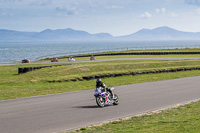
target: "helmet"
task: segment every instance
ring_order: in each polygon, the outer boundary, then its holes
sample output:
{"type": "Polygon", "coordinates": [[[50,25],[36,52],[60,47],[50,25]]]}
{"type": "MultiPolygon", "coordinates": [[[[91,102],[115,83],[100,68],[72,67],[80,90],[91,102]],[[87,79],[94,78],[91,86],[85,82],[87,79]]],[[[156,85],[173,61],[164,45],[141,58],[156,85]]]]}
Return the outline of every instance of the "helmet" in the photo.
{"type": "Polygon", "coordinates": [[[96,81],[96,82],[99,87],[102,83],[102,81],[99,77],[96,81]]]}
{"type": "Polygon", "coordinates": [[[102,81],[99,77],[96,81],[98,84],[98,82],[102,82],[102,81]]]}

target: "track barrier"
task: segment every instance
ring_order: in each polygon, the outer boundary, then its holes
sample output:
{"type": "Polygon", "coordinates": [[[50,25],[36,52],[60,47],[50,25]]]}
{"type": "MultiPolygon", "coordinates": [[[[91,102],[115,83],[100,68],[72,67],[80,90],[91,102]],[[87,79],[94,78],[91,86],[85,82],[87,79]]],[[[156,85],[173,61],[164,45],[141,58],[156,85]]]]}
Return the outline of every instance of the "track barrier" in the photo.
{"type": "Polygon", "coordinates": [[[142,71],[134,72],[118,73],[109,74],[99,75],[84,76],[81,78],[72,79],[62,80],[64,81],[58,80],[48,81],[46,82],[52,83],[59,82],[63,82],[74,81],[74,82],[78,81],[82,81],[87,80],[87,81],[96,79],[101,78],[117,77],[130,75],[134,76],[136,75],[149,74],[164,73],[176,72],[183,71],[199,70],[200,70],[200,67],[194,67],[190,68],[182,68],[166,69],[158,70],[142,71]]]}

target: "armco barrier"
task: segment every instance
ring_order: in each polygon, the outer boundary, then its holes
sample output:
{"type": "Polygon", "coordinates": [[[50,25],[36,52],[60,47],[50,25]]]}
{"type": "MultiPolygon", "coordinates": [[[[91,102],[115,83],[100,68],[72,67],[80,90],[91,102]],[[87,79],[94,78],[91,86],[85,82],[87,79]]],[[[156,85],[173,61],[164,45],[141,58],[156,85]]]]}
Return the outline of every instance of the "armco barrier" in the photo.
{"type": "MultiPolygon", "coordinates": [[[[170,69],[154,70],[146,71],[140,72],[142,71],[136,72],[132,72],[120,73],[108,74],[100,75],[84,76],[82,78],[74,79],[70,79],[64,80],[66,82],[71,81],[75,81],[91,80],[99,78],[112,77],[117,77],[127,75],[132,75],[132,76],[144,74],[149,74],[164,73],[173,72],[184,71],[199,70],[200,70],[200,67],[193,67],[191,68],[180,68],[170,69]]],[[[50,83],[59,82],[63,82],[59,80],[60,81],[56,81],[55,80],[51,81],[46,81],[50,83]]]]}
{"type": "MultiPolygon", "coordinates": [[[[100,54],[94,54],[94,56],[106,56],[121,55],[162,55],[177,54],[175,55],[180,54],[200,54],[200,52],[129,52],[127,53],[114,53],[100,54]]],[[[92,55],[76,55],[78,56],[73,56],[76,57],[88,57],[92,55]]]]}

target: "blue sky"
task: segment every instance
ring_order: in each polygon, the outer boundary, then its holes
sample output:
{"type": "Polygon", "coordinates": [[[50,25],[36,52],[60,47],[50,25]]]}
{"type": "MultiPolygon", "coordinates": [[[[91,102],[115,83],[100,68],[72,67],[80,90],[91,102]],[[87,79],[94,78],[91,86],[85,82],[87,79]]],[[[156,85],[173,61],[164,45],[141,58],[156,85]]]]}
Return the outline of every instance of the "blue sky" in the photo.
{"type": "Polygon", "coordinates": [[[90,33],[97,33],[104,32],[109,33],[115,36],[125,35],[133,33],[143,28],[151,29],[162,26],[169,26],[169,27],[184,31],[200,32],[200,0],[0,0],[0,29],[6,29],[24,31],[41,31],[47,29],[59,29],[72,28],[78,30],[82,30],[86,31],[90,33]]]}

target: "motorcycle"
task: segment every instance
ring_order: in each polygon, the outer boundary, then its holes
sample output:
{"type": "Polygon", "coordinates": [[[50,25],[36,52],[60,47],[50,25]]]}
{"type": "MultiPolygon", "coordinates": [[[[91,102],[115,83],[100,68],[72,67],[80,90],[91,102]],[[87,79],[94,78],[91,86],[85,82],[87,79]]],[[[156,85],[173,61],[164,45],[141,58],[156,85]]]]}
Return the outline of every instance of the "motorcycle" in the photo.
{"type": "MultiPolygon", "coordinates": [[[[101,87],[97,88],[95,88],[94,97],[95,95],[97,105],[100,107],[102,107],[113,104],[114,105],[118,105],[119,103],[119,99],[117,95],[115,93],[114,96],[114,100],[112,97],[110,93],[111,92],[109,92],[105,89],[104,89],[101,87]]],[[[113,91],[114,89],[114,87],[111,87],[110,90],[113,91]]]]}
{"type": "Polygon", "coordinates": [[[69,62],[74,61],[76,60],[72,57],[69,57],[68,60],[69,62]]]}
{"type": "Polygon", "coordinates": [[[92,56],[90,58],[91,62],[93,60],[95,60],[95,58],[96,57],[92,56]]]}
{"type": "Polygon", "coordinates": [[[52,57],[51,62],[58,62],[58,58],[53,58],[52,57]]]}

